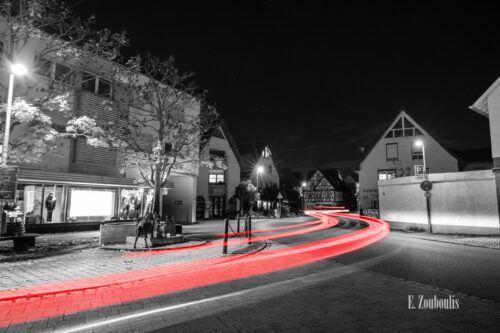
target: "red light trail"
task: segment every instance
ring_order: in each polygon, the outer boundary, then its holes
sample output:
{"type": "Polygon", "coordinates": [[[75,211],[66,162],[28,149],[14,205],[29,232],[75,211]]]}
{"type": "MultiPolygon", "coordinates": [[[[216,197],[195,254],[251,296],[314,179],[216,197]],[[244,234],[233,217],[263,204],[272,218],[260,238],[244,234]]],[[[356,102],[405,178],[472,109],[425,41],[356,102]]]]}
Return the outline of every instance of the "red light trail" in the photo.
{"type": "MultiPolygon", "coordinates": [[[[324,229],[335,225],[339,222],[335,216],[357,219],[366,222],[368,226],[354,232],[291,247],[248,254],[240,254],[131,271],[46,284],[17,289],[0,291],[0,326],[8,325],[120,303],[231,280],[243,278],[289,268],[314,262],[353,251],[374,243],[382,239],[389,234],[389,226],[386,222],[369,217],[340,213],[332,213],[333,216],[318,214],[314,211],[307,214],[320,218],[320,224],[316,226],[280,234],[279,237],[287,237],[303,230],[311,231],[324,229]]],[[[270,239],[267,235],[253,238],[253,240],[270,239]]],[[[218,242],[220,247],[223,242],[218,242]]]]}

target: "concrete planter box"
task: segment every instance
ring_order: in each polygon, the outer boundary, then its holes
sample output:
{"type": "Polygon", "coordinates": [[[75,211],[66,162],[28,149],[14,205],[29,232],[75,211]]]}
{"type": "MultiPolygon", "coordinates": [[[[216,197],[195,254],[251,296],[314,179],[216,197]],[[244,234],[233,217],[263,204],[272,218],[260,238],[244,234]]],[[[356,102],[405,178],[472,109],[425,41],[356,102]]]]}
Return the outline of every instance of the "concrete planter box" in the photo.
{"type": "Polygon", "coordinates": [[[99,243],[100,245],[125,244],[128,236],[132,236],[135,237],[136,233],[136,222],[127,222],[125,223],[113,223],[101,224],[100,229],[100,238],[99,243]]]}

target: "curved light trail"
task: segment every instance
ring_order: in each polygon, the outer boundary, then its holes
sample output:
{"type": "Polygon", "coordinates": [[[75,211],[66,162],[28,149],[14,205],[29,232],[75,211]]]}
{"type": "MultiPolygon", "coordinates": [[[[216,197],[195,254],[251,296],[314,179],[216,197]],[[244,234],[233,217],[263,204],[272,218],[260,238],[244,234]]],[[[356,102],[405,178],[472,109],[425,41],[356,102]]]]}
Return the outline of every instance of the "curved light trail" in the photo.
{"type": "MultiPolygon", "coordinates": [[[[289,268],[314,262],[356,250],[379,241],[389,234],[389,226],[386,222],[373,218],[330,211],[307,211],[308,215],[318,217],[321,221],[319,225],[305,229],[309,231],[320,230],[337,224],[338,220],[337,216],[361,220],[369,224],[365,228],[347,234],[284,248],[248,254],[240,254],[151,268],[59,282],[10,290],[0,291],[0,326],[8,325],[120,303],[231,280],[243,278],[289,268]]],[[[296,231],[279,234],[281,238],[296,231]]],[[[261,236],[263,240],[267,236],[261,236]]]]}

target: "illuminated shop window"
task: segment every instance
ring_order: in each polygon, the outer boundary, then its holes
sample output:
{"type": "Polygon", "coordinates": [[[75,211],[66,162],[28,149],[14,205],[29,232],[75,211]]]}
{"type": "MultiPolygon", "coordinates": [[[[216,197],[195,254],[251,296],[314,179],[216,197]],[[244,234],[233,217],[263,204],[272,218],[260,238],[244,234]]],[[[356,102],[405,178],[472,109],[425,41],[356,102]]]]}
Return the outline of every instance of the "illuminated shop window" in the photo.
{"type": "Polygon", "coordinates": [[[110,220],[114,215],[114,211],[116,196],[116,192],[114,189],[82,188],[70,188],[70,204],[68,212],[68,222],[76,222],[99,221],[110,220]]]}

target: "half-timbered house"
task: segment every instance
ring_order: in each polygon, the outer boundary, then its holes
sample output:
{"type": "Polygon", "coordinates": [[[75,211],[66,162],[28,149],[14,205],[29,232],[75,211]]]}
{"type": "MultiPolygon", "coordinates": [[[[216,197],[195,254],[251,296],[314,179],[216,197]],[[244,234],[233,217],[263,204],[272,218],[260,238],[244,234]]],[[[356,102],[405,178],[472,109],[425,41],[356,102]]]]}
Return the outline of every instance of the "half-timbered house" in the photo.
{"type": "Polygon", "coordinates": [[[303,191],[304,201],[304,207],[307,209],[317,206],[330,206],[350,208],[355,202],[354,196],[347,185],[341,180],[338,169],[332,169],[326,170],[322,169],[309,172],[307,179],[306,185],[303,191]]]}

